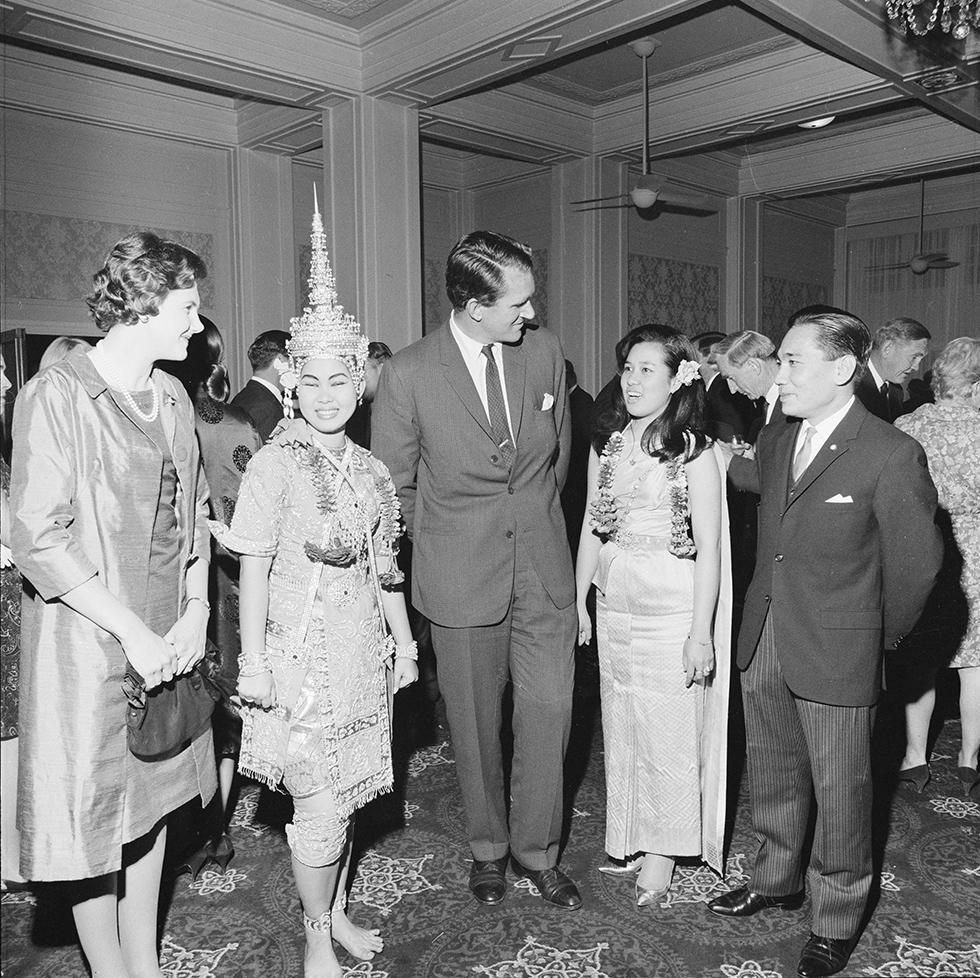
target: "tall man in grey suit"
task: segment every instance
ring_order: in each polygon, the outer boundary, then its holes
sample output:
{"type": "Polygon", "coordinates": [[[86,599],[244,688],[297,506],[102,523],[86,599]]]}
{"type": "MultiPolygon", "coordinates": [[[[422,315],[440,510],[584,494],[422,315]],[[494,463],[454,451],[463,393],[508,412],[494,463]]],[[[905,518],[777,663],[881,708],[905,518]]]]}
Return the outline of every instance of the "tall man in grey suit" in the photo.
{"type": "Polygon", "coordinates": [[[563,812],[563,763],[570,727],[576,623],[573,573],[559,495],[567,471],[570,441],[564,358],[558,339],[544,328],[525,330],[535,286],[530,250],[510,237],[479,230],[463,237],[448,255],[446,289],[453,308],[449,323],[394,356],[383,372],[375,405],[372,448],[390,469],[414,547],[412,602],[431,622],[441,690],[445,699],[473,859],[468,885],[478,901],[493,905],[506,895],[505,868],[511,854],[518,874],[531,879],[547,902],[572,911],[582,904],[576,886],[556,865],[563,812]],[[510,821],[508,826],[501,743],[502,699],[507,682],[512,683],[514,751],[510,783],[510,821]]]}
{"type": "Polygon", "coordinates": [[[880,692],[882,650],[894,648],[919,617],[940,566],[942,544],[934,521],[937,498],[920,444],[869,413],[853,395],[872,342],[865,324],[847,313],[816,313],[798,317],[780,345],[777,380],[784,413],[803,421],[763,428],[757,444],[756,479],[761,496],[756,570],[746,597],[736,656],[742,677],[752,818],[760,845],[750,883],[713,900],[708,906],[715,914],[744,918],[766,908],[797,909],[803,901],[803,847],[813,794],[818,809],[810,863],[812,930],[801,956],[797,973],[805,978],[835,974],[844,968],[856,942],[872,879],[870,746],[874,707],[880,692]]]}

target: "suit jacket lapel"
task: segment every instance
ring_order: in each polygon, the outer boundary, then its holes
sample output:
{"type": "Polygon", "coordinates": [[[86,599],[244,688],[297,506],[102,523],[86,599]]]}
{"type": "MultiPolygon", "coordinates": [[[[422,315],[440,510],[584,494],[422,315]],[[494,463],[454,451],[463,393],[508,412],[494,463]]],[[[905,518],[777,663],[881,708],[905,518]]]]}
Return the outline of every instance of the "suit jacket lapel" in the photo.
{"type": "Polygon", "coordinates": [[[502,344],[502,358],[504,366],[504,378],[507,390],[507,397],[514,437],[515,445],[518,443],[523,415],[526,378],[526,354],[522,343],[516,344],[502,344]]]}
{"type": "Polygon", "coordinates": [[[494,439],[487,414],[459,348],[447,323],[440,332],[440,359],[447,382],[461,400],[466,409],[491,440],[494,439]]]}
{"type": "MultiPolygon", "coordinates": [[[[821,448],[796,485],[794,494],[787,501],[786,510],[796,502],[822,473],[837,459],[848,451],[861,426],[866,411],[857,400],[821,448]]],[[[791,445],[791,454],[796,442],[795,433],[791,445]]]]}

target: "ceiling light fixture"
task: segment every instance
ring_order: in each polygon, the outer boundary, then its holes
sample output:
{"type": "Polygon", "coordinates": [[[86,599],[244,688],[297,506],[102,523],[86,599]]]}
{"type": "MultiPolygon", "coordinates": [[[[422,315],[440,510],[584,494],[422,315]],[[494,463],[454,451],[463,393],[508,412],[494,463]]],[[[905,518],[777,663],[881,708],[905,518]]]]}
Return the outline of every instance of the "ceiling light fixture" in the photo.
{"type": "Polygon", "coordinates": [[[906,33],[921,37],[933,30],[938,23],[942,30],[961,42],[970,36],[971,30],[980,31],[980,0],[884,0],[884,6],[889,19],[902,21],[906,33]]]}
{"type": "Polygon", "coordinates": [[[803,122],[797,124],[799,128],[810,129],[820,129],[830,124],[837,118],[834,114],[829,116],[823,117],[803,122]]]}

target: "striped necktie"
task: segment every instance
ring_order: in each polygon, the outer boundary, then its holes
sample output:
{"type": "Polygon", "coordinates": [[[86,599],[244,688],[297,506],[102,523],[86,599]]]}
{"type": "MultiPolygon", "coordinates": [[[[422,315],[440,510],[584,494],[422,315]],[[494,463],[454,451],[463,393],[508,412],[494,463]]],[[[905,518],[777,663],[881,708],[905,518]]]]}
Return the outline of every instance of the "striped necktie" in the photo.
{"type": "Polygon", "coordinates": [[[507,468],[511,467],[515,453],[515,447],[511,438],[503,394],[492,345],[484,345],[481,351],[487,361],[485,371],[488,413],[494,438],[499,448],[502,460],[507,468]]]}
{"type": "Polygon", "coordinates": [[[792,469],[792,480],[793,484],[797,483],[806,470],[812,460],[811,450],[812,446],[812,442],[816,429],[811,425],[807,424],[805,428],[803,440],[794,458],[792,469]]]}

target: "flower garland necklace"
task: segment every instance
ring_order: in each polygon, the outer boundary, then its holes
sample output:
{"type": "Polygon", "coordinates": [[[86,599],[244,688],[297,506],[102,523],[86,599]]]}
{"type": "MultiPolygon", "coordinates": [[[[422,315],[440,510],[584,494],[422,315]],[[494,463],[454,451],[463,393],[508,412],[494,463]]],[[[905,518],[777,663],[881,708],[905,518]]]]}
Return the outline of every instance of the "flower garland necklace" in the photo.
{"type": "Polygon", "coordinates": [[[140,408],[131,391],[122,384],[115,373],[109,365],[100,341],[89,356],[95,361],[96,368],[106,381],[111,389],[121,393],[131,410],[145,423],[149,424],[156,420],[159,413],[160,403],[160,394],[157,385],[151,381],[152,405],[149,412],[145,412],[140,408]]]}
{"type": "MultiPolygon", "coordinates": [[[[624,432],[614,432],[607,441],[600,458],[597,480],[597,492],[590,507],[590,524],[596,533],[611,540],[615,540],[633,504],[637,491],[646,475],[635,483],[628,497],[622,503],[616,500],[613,490],[613,485],[616,469],[625,445],[624,432]]],[[[688,488],[684,463],[679,457],[666,462],[669,501],[671,506],[671,530],[668,550],[675,557],[688,557],[697,553],[690,531],[690,513],[688,488]]],[[[631,454],[638,444],[634,434],[631,454]]]]}

